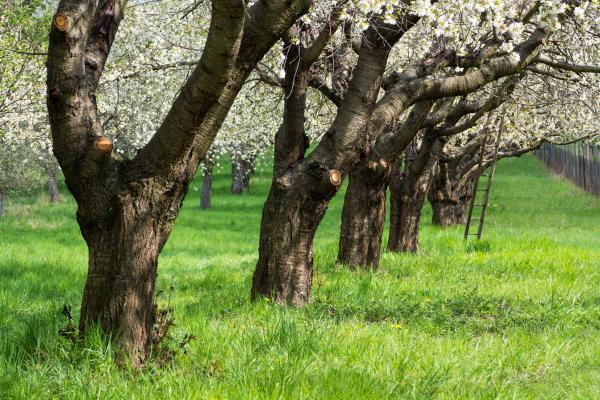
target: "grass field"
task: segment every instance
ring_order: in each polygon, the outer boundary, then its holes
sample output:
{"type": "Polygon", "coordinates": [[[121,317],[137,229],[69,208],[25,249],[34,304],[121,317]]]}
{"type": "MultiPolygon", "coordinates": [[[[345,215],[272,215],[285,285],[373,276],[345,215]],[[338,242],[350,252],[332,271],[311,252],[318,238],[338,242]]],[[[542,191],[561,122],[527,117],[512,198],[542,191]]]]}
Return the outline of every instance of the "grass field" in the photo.
{"type": "Polygon", "coordinates": [[[301,309],[287,309],[265,302],[249,302],[250,281],[256,259],[260,213],[270,179],[265,168],[253,178],[251,194],[239,197],[228,195],[228,171],[224,169],[216,177],[212,211],[198,210],[198,192],[191,191],[159,263],[159,289],[173,286],[172,303],[177,321],[174,335],[194,334],[196,340],[166,368],[152,364],[143,373],[116,366],[108,344],[94,336],[83,345],[73,345],[56,333],[67,324],[60,311],[65,302],[78,309],[86,271],[86,249],[74,219],[75,205],[71,199],[52,206],[33,194],[10,205],[9,216],[0,221],[0,399],[255,399],[516,398],[588,399],[600,396],[600,202],[566,182],[551,177],[534,157],[503,161],[498,168],[484,241],[464,247],[461,229],[440,229],[430,226],[430,211],[427,207],[422,224],[421,251],[419,256],[384,254],[380,271],[356,273],[335,265],[342,196],[336,197],[315,239],[314,304],[301,309]]]}

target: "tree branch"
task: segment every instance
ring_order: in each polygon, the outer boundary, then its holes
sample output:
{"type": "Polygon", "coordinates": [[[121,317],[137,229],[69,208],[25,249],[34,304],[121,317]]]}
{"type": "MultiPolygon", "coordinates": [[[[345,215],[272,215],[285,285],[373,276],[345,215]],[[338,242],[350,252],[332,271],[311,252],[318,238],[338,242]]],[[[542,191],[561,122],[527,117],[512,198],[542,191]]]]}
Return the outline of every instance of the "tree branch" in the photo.
{"type": "Polygon", "coordinates": [[[85,54],[86,77],[92,94],[94,96],[99,81],[115,37],[120,23],[124,15],[124,11],[127,4],[127,0],[100,0],[96,8],[94,19],[94,23],[88,38],[85,54]]]}
{"type": "Polygon", "coordinates": [[[553,68],[569,71],[577,73],[600,73],[600,66],[587,65],[581,64],[572,64],[567,62],[555,60],[548,55],[544,54],[539,54],[535,61],[549,66],[553,68]]]}
{"type": "Polygon", "coordinates": [[[311,87],[318,90],[335,105],[339,108],[342,103],[342,98],[331,89],[321,78],[316,77],[311,79],[309,83],[311,87]]]}
{"type": "Polygon", "coordinates": [[[341,24],[341,17],[344,9],[343,6],[349,0],[342,0],[332,12],[328,20],[321,29],[317,37],[309,47],[305,49],[302,55],[302,63],[301,68],[307,68],[315,62],[319,58],[325,47],[329,42],[334,33],[335,33],[341,24]]]}

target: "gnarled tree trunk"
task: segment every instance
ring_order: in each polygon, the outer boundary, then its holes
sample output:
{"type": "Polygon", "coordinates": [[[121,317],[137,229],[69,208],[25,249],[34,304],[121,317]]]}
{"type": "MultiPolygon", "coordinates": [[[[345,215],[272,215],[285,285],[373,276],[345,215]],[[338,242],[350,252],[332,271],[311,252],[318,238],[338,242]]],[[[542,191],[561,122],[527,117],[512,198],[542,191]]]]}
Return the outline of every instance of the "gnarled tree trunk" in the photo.
{"type": "Polygon", "coordinates": [[[472,177],[466,181],[462,170],[465,163],[469,168],[470,164],[465,162],[464,156],[462,162],[445,163],[441,163],[433,180],[432,186],[428,194],[432,209],[432,224],[441,227],[450,227],[465,223],[468,216],[468,208],[471,200],[474,181],[472,177]]]}
{"type": "Polygon", "coordinates": [[[80,329],[83,336],[92,325],[99,325],[102,331],[112,337],[118,348],[131,357],[134,366],[140,366],[146,357],[153,339],[153,298],[159,254],[169,236],[190,182],[210,146],[243,84],[260,59],[298,18],[308,11],[309,1],[258,0],[247,7],[245,3],[234,0],[211,1],[211,22],[201,58],[179,93],[163,122],[149,142],[130,160],[123,160],[114,153],[111,140],[104,136],[96,105],[96,90],[126,5],[126,0],[94,1],[60,0],[50,36],[48,60],[48,102],[54,152],[64,173],[66,184],[78,203],[77,218],[89,252],[89,268],[81,306],[80,329]]]}
{"type": "MultiPolygon", "coordinates": [[[[386,193],[391,179],[391,185],[395,187],[400,184],[398,174],[398,159],[402,157],[402,153],[414,138],[432,107],[433,102],[423,102],[412,109],[405,121],[390,132],[388,136],[382,138],[374,143],[370,157],[364,160],[350,172],[350,182],[345,196],[338,256],[338,262],[365,268],[369,266],[377,267],[379,263],[382,237],[384,228],[386,193]]],[[[391,220],[401,216],[398,208],[400,199],[393,195],[397,192],[392,191],[391,206],[395,209],[391,210],[391,220]]],[[[391,232],[392,236],[398,232],[391,232]]]]}
{"type": "Polygon", "coordinates": [[[294,187],[285,187],[278,182],[274,182],[263,210],[259,246],[259,257],[253,279],[252,298],[262,295],[268,297],[273,296],[276,302],[299,306],[310,302],[313,258],[313,239],[319,224],[325,214],[329,201],[339,186],[333,184],[319,189],[320,184],[311,177],[294,187]]]}
{"type": "Polygon", "coordinates": [[[432,211],[432,224],[437,226],[446,227],[450,227],[459,223],[456,219],[456,210],[460,203],[448,199],[444,201],[431,201],[432,211]]]}
{"type": "Polygon", "coordinates": [[[169,218],[163,210],[159,219],[151,210],[150,202],[157,199],[147,195],[141,201],[133,199],[131,194],[118,199],[113,215],[98,224],[87,221],[81,210],[77,214],[89,251],[89,268],[81,308],[80,330],[83,335],[90,325],[100,324],[102,331],[116,333],[117,348],[121,348],[131,358],[134,365],[140,365],[146,358],[149,346],[152,342],[153,314],[153,296],[156,277],[158,256],[169,235],[171,223],[165,223],[169,218]]]}
{"type": "Polygon", "coordinates": [[[466,224],[468,216],[468,211],[473,193],[474,180],[470,180],[465,185],[459,197],[458,202],[455,206],[455,223],[461,225],[466,224]]]}
{"type": "Polygon", "coordinates": [[[349,183],[347,188],[343,206],[338,256],[338,262],[353,267],[378,267],[380,258],[381,246],[385,217],[386,194],[391,168],[387,164],[384,168],[380,167],[371,169],[365,166],[356,169],[349,174],[349,183]]]}
{"type": "MultiPolygon", "coordinates": [[[[306,48],[295,45],[286,57],[286,99],[284,111],[284,120],[276,136],[274,176],[270,193],[264,208],[260,234],[259,257],[253,279],[252,297],[263,296],[272,297],[276,302],[294,305],[301,305],[310,302],[314,235],[331,199],[339,189],[344,174],[358,159],[359,150],[365,146],[368,136],[368,124],[380,87],[390,47],[401,35],[400,31],[386,30],[383,35],[378,29],[369,28],[365,34],[354,74],[334,122],[317,147],[305,160],[304,155],[308,145],[304,131],[306,96],[305,90],[310,80],[311,66],[322,51],[326,41],[317,40],[313,46],[306,48]]],[[[324,29],[324,36],[333,31],[331,21],[324,29]]]]}
{"type": "Polygon", "coordinates": [[[394,198],[394,204],[396,208],[390,216],[390,232],[387,249],[391,252],[409,252],[414,253],[418,252],[418,243],[420,219],[425,198],[431,184],[433,172],[437,165],[438,159],[436,152],[442,150],[444,142],[436,139],[425,136],[415,157],[414,152],[409,148],[405,157],[405,167],[403,172],[398,171],[393,183],[390,187],[391,191],[391,198],[394,198]]]}

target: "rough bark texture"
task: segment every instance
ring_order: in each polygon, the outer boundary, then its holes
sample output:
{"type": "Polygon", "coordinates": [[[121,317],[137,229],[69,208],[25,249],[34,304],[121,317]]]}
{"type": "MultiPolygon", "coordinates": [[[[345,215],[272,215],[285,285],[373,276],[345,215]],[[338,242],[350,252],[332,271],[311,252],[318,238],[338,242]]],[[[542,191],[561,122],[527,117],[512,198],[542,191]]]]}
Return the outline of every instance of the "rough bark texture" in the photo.
{"type": "Polygon", "coordinates": [[[438,161],[436,151],[443,149],[443,141],[425,136],[422,140],[420,148],[415,155],[415,150],[410,148],[406,152],[403,172],[397,171],[394,184],[390,187],[394,205],[396,209],[390,214],[390,232],[387,249],[392,252],[409,252],[414,253],[418,252],[419,223],[425,198],[430,186],[433,173],[438,161]]]}
{"type": "Polygon", "coordinates": [[[253,166],[252,162],[244,159],[241,156],[237,155],[232,159],[231,167],[232,169],[231,179],[232,177],[231,188],[231,193],[238,195],[248,192],[250,188],[250,179],[253,172],[253,166]]]}
{"type": "MultiPolygon", "coordinates": [[[[350,173],[350,179],[344,202],[338,257],[338,262],[364,268],[370,266],[375,267],[379,266],[381,243],[384,225],[386,193],[391,174],[397,167],[397,161],[406,147],[414,138],[432,107],[431,101],[418,104],[412,109],[405,121],[396,128],[394,133],[378,137],[373,146],[370,156],[361,161],[350,173]]],[[[392,198],[392,207],[398,207],[397,199],[392,198]]],[[[392,184],[397,184],[397,178],[392,184]]]]}
{"type": "Polygon", "coordinates": [[[310,79],[309,66],[302,61],[305,49],[286,38],[284,52],[287,56],[284,68],[285,72],[284,89],[286,96],[284,107],[284,119],[276,135],[273,177],[271,188],[263,209],[260,232],[259,257],[254,275],[251,296],[274,296],[277,302],[295,305],[300,305],[310,301],[310,289],[312,278],[312,242],[316,228],[325,211],[318,198],[313,198],[310,193],[299,193],[286,186],[280,180],[288,169],[296,165],[303,158],[308,145],[308,138],[305,133],[304,124],[307,91],[310,79]]]}
{"type": "Polygon", "coordinates": [[[117,344],[131,357],[134,364],[142,364],[152,337],[153,315],[153,298],[158,256],[170,232],[173,220],[165,217],[164,208],[166,204],[160,199],[164,192],[161,188],[152,185],[141,189],[147,196],[137,198],[129,194],[119,197],[113,206],[115,210],[114,218],[106,218],[100,221],[90,221],[79,211],[78,219],[89,250],[89,269],[81,309],[80,331],[85,332],[89,325],[98,323],[104,332],[114,333],[117,344]],[[162,215],[158,220],[153,214],[162,215]]]}
{"type": "Polygon", "coordinates": [[[206,166],[205,164],[201,190],[200,199],[200,209],[207,209],[211,208],[212,186],[212,166],[206,166]]]}
{"type": "Polygon", "coordinates": [[[436,172],[428,196],[432,209],[432,224],[441,227],[451,227],[457,225],[466,223],[467,214],[469,203],[471,199],[474,180],[465,176],[473,169],[473,165],[477,165],[477,147],[474,150],[448,162],[442,162],[436,172]]]}
{"type": "Polygon", "coordinates": [[[362,268],[371,267],[378,267],[381,249],[381,243],[385,220],[386,193],[391,167],[374,170],[367,168],[362,168],[351,171],[349,175],[349,182],[346,192],[343,209],[338,254],[338,262],[345,265],[362,268]]]}
{"type": "MultiPolygon", "coordinates": [[[[278,302],[293,305],[302,305],[310,301],[311,297],[312,268],[313,264],[313,241],[316,230],[325,213],[329,199],[337,188],[333,187],[328,191],[322,193],[309,191],[295,190],[289,190],[274,185],[265,204],[261,226],[261,235],[259,247],[259,258],[253,280],[252,297],[260,295],[271,296],[278,302]]],[[[308,185],[317,186],[318,182],[307,182],[308,185]]]]}
{"type": "Polygon", "coordinates": [[[450,227],[455,225],[459,222],[456,221],[456,208],[459,204],[449,200],[447,201],[435,201],[431,202],[432,210],[432,224],[437,226],[444,227],[450,227]]]}

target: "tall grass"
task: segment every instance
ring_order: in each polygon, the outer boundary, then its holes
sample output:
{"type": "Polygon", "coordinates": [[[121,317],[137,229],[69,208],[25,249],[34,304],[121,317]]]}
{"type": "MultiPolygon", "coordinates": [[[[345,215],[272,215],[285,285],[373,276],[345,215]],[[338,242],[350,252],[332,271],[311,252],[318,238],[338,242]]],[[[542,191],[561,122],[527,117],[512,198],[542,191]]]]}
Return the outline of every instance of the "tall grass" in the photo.
{"type": "Polygon", "coordinates": [[[313,304],[301,309],[284,308],[265,301],[249,302],[250,281],[256,259],[261,207],[271,181],[267,168],[261,169],[252,181],[252,193],[239,197],[228,194],[229,172],[222,168],[216,176],[213,209],[202,212],[198,206],[198,192],[191,190],[168,244],[160,258],[158,289],[174,287],[172,302],[176,318],[175,338],[192,333],[197,339],[166,368],[152,363],[143,371],[133,371],[116,363],[108,340],[94,333],[83,344],[73,345],[57,333],[67,323],[61,312],[64,303],[73,305],[75,319],[85,278],[87,253],[74,218],[75,206],[71,199],[51,206],[34,194],[12,201],[9,216],[0,221],[0,399],[174,399],[219,398],[223,399],[504,398],[597,398],[600,388],[600,202],[569,184],[551,177],[533,156],[500,162],[482,242],[463,245],[461,229],[439,229],[430,225],[431,210],[425,209],[421,234],[421,250],[419,256],[384,254],[380,270],[373,272],[351,272],[335,264],[342,196],[335,198],[316,236],[313,304]]]}

